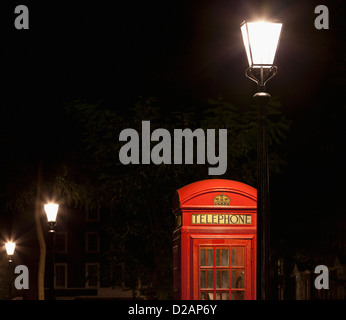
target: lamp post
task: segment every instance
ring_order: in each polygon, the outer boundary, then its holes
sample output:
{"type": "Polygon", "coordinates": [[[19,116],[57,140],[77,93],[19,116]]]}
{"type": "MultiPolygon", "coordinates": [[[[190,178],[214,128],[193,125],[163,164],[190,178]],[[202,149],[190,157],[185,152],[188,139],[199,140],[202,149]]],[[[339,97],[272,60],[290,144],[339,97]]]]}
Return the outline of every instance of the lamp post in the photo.
{"type": "Polygon", "coordinates": [[[49,300],[54,300],[54,237],[55,231],[54,229],[56,225],[56,221],[59,205],[57,204],[51,203],[47,203],[49,204],[44,205],[45,213],[46,211],[47,220],[49,227],[48,238],[49,236],[49,248],[50,252],[49,257],[49,296],[48,294],[49,300]]]}
{"type": "Polygon", "coordinates": [[[267,109],[267,106],[270,96],[265,90],[265,85],[277,72],[277,68],[274,63],[282,28],[282,23],[276,22],[261,22],[243,22],[241,25],[241,30],[249,66],[246,70],[245,76],[257,83],[257,92],[254,96],[259,113],[257,151],[257,170],[258,174],[257,179],[257,248],[257,299],[266,300],[270,298],[269,293],[269,250],[270,246],[269,223],[269,180],[268,157],[267,109]]]}
{"type": "Polygon", "coordinates": [[[5,244],[5,248],[7,253],[9,265],[9,300],[11,300],[13,295],[13,257],[15,249],[15,243],[11,241],[9,241],[5,244]]]}

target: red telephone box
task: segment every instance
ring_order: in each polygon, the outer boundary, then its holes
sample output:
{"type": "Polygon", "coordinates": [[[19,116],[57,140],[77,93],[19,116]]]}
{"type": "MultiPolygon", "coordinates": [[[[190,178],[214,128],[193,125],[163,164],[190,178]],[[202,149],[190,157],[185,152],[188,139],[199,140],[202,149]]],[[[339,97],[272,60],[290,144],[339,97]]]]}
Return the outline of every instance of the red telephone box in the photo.
{"type": "Polygon", "coordinates": [[[176,226],[173,236],[173,259],[174,299],[215,300],[256,300],[256,248],[257,192],[255,188],[240,182],[218,179],[211,179],[195,182],[177,190],[173,203],[173,209],[176,219],[176,226]]]}

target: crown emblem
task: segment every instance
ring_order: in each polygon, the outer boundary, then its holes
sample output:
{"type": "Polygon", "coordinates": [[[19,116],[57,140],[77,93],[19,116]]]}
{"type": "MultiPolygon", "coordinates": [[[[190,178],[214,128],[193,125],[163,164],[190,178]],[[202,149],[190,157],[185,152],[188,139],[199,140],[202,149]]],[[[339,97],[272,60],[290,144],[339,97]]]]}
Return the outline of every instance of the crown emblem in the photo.
{"type": "Polygon", "coordinates": [[[228,206],[229,205],[231,200],[228,196],[224,195],[223,194],[222,192],[221,194],[214,197],[213,199],[214,205],[224,206],[228,206]]]}

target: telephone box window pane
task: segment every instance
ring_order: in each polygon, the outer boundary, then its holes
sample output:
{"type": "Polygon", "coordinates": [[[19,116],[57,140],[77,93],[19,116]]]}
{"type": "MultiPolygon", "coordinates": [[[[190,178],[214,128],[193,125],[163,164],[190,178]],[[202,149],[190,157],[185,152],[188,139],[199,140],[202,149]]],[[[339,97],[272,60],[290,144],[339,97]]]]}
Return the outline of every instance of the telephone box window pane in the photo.
{"type": "Polygon", "coordinates": [[[214,264],[213,249],[209,249],[205,250],[207,251],[207,266],[213,266],[214,264]]]}
{"type": "Polygon", "coordinates": [[[243,267],[244,265],[244,247],[232,247],[231,252],[231,266],[236,266],[243,267]]]}
{"type": "Polygon", "coordinates": [[[212,270],[207,270],[207,288],[214,288],[214,271],[212,270]]]}
{"type": "Polygon", "coordinates": [[[229,300],[229,293],[227,292],[216,292],[216,300],[229,300]]]}
{"type": "Polygon", "coordinates": [[[217,270],[216,273],[216,288],[229,288],[229,271],[227,270],[217,270]]]}
{"type": "Polygon", "coordinates": [[[206,288],[206,272],[205,270],[201,270],[200,273],[200,287],[202,288],[206,288]]]}
{"type": "Polygon", "coordinates": [[[229,250],[227,249],[222,249],[222,266],[228,266],[229,264],[229,250]]]}
{"type": "Polygon", "coordinates": [[[214,287],[214,271],[212,270],[201,270],[200,273],[200,287],[203,288],[213,289],[214,287]]]}
{"type": "Polygon", "coordinates": [[[203,292],[202,290],[201,295],[201,300],[214,300],[214,296],[213,292],[203,292]]]}
{"type": "Polygon", "coordinates": [[[200,249],[200,266],[204,266],[206,265],[205,262],[205,249],[200,249]]]}
{"type": "Polygon", "coordinates": [[[236,288],[236,289],[240,288],[244,288],[244,269],[234,269],[232,270],[231,271],[231,287],[232,289],[236,288]]]}
{"type": "Polygon", "coordinates": [[[222,274],[222,288],[229,288],[229,271],[227,270],[228,271],[223,271],[222,274]]]}
{"type": "Polygon", "coordinates": [[[227,249],[216,249],[216,266],[228,266],[229,264],[229,250],[227,249]]]}
{"type": "Polygon", "coordinates": [[[233,291],[231,294],[231,300],[244,300],[245,296],[244,291],[233,291]]]}

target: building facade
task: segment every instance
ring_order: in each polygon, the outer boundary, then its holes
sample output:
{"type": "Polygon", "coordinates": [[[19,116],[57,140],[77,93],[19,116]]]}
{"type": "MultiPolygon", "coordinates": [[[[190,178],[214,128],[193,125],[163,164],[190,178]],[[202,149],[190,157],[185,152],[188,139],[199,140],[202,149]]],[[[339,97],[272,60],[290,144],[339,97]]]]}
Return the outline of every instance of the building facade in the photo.
{"type": "MultiPolygon", "coordinates": [[[[101,213],[101,210],[92,210],[84,212],[67,208],[60,208],[55,234],[54,249],[54,293],[55,299],[60,300],[67,299],[71,300],[80,299],[132,299],[134,296],[138,298],[144,298],[139,291],[135,292],[126,287],[125,282],[113,281],[115,277],[122,278],[122,272],[123,266],[116,266],[112,265],[112,260],[109,254],[112,248],[112,242],[107,231],[107,225],[111,216],[105,211],[101,213]]],[[[46,268],[45,278],[46,288],[46,296],[48,293],[47,288],[49,273],[49,269],[46,268]]],[[[47,256],[46,267],[48,266],[49,260],[47,256]]]]}

